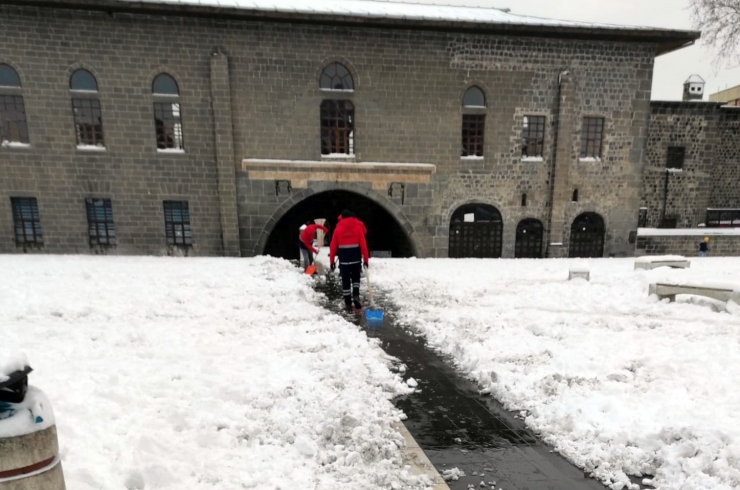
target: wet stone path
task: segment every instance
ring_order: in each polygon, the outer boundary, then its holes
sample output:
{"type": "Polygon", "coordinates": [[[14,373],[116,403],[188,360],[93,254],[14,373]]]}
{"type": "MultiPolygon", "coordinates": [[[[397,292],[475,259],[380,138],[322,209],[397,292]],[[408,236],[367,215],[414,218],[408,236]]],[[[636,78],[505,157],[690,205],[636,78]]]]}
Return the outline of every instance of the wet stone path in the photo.
{"type": "Polygon", "coordinates": [[[318,279],[316,289],[326,295],[325,307],[344,316],[365,329],[368,337],[379,339],[385,352],[401,361],[406,367],[405,378],[412,377],[419,383],[416,393],[396,399],[396,404],[409,417],[403,422],[440,474],[456,468],[466,475],[447,482],[452,490],[482,489],[523,490],[605,490],[605,486],[589,477],[542,442],[517,418],[493,398],[479,395],[476,384],[466,379],[441,357],[427,348],[423,339],[394,324],[393,312],[383,303],[385,322],[381,328],[369,328],[365,326],[363,317],[345,313],[336,280],[331,276],[318,279]]]}

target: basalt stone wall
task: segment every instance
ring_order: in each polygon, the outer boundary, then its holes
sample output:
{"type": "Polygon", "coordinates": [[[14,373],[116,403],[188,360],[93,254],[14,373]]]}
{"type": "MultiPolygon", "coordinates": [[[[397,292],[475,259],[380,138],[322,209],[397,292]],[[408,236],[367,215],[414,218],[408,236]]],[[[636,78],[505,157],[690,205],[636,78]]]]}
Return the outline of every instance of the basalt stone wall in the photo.
{"type": "Polygon", "coordinates": [[[0,62],[10,63],[21,75],[31,140],[30,149],[0,148],[0,252],[15,252],[9,196],[37,196],[45,238],[45,252],[88,252],[84,197],[112,198],[119,245],[108,253],[166,253],[162,207],[164,198],[190,201],[195,254],[227,254],[232,240],[230,209],[238,210],[238,246],[243,256],[259,253],[260,240],[300,189],[327,190],[332,182],[292,182],[286,193],[278,193],[275,180],[252,178],[240,163],[246,158],[320,161],[320,103],[326,98],[349,98],[355,106],[354,162],[429,163],[437,166],[429,182],[406,182],[402,195],[360,179],[352,183],[401,217],[421,256],[447,256],[450,215],[463,203],[480,202],[496,206],[504,217],[503,257],[513,257],[516,224],[523,218],[537,218],[548,228],[554,137],[560,73],[568,70],[577,95],[568,107],[575,111],[575,126],[567,132],[570,164],[565,184],[579,190],[579,202],[566,202],[563,249],[567,251],[569,226],[577,215],[588,210],[602,214],[607,227],[606,255],[630,255],[629,234],[637,222],[654,52],[654,45],[459,34],[427,31],[97,13],[0,6],[0,62]],[[76,148],[68,80],[76,66],[90,70],[98,79],[106,144],[105,152],[86,152],[76,148]],[[151,89],[152,78],[165,71],[179,82],[185,145],[183,154],[158,154],[155,144],[151,89]],[[470,85],[478,85],[486,93],[484,159],[460,158],[462,95],[470,85]],[[544,155],[541,161],[522,161],[520,139],[524,115],[546,116],[544,155]],[[588,162],[579,160],[583,116],[605,118],[602,157],[588,162]],[[350,93],[320,91],[318,81],[322,66],[338,60],[351,71],[356,89],[350,93]],[[232,185],[225,173],[231,158],[237,177],[232,185]],[[231,125],[222,109],[226,103],[231,107],[231,125]],[[213,63],[216,54],[226,61],[213,63]],[[526,192],[527,206],[520,205],[526,192]]]}
{"type": "MultiPolygon", "coordinates": [[[[703,236],[692,235],[690,236],[638,236],[636,246],[636,255],[670,255],[674,254],[683,255],[687,257],[698,256],[699,244],[702,240],[703,236]]],[[[709,247],[710,249],[709,256],[740,256],[740,236],[729,235],[727,236],[720,235],[710,237],[709,247]]]]}
{"type": "Polygon", "coordinates": [[[740,208],[740,109],[721,106],[717,103],[687,102],[653,102],[643,180],[643,192],[641,206],[647,208],[647,227],[660,227],[664,213],[666,218],[676,220],[677,228],[689,228],[705,222],[707,208],[740,208]],[[667,153],[669,147],[685,147],[684,168],[679,172],[666,172],[667,153]]]}

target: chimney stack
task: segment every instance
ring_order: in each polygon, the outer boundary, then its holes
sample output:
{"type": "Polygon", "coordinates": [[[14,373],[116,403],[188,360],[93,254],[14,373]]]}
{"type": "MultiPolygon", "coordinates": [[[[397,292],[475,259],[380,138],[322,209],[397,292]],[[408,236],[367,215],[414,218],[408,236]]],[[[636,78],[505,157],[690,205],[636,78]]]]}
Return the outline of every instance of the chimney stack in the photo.
{"type": "Polygon", "coordinates": [[[684,82],[683,89],[683,101],[699,101],[703,100],[704,92],[705,82],[699,75],[693,74],[684,82]]]}

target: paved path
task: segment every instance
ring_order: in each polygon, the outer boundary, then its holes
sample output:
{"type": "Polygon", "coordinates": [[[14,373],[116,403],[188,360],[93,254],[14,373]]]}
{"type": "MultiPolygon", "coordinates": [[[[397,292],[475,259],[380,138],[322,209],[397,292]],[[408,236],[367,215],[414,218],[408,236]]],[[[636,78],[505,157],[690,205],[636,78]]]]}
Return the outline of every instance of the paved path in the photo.
{"type": "MultiPolygon", "coordinates": [[[[418,393],[398,399],[396,404],[409,416],[404,424],[440,474],[455,467],[461,470],[467,475],[447,484],[453,490],[466,490],[472,485],[479,489],[495,487],[504,490],[605,490],[605,486],[587,476],[541,441],[517,418],[492,398],[480,396],[475,385],[461,376],[444,360],[425,346],[424,340],[395,325],[392,313],[384,307],[386,323],[381,328],[366,328],[368,336],[380,339],[382,347],[388,354],[401,360],[407,367],[407,375],[419,381],[418,393]]],[[[319,283],[318,289],[328,295],[327,307],[335,311],[341,311],[341,301],[335,281],[319,283]]],[[[363,324],[361,318],[354,318],[350,315],[359,325],[363,324]]]]}

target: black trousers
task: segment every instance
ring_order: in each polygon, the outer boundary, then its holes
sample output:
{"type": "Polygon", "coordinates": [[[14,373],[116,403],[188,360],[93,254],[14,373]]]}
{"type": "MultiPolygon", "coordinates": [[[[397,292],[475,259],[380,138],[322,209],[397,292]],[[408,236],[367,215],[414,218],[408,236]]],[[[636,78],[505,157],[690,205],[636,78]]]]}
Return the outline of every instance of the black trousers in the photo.
{"type": "Polygon", "coordinates": [[[342,293],[346,304],[350,305],[352,297],[359,298],[360,281],[361,271],[361,265],[360,263],[348,265],[339,263],[342,288],[342,293]]]}

